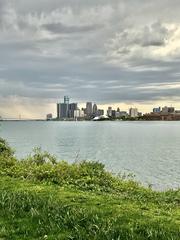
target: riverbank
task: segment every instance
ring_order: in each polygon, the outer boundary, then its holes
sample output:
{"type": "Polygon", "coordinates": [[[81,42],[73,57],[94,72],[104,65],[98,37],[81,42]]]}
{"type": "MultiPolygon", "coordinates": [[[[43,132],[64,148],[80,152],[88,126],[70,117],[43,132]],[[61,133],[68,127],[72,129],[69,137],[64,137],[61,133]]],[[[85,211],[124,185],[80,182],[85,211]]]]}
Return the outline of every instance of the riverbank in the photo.
{"type": "Polygon", "coordinates": [[[38,149],[30,156],[23,160],[19,161],[14,157],[14,153],[5,141],[0,140],[0,239],[49,239],[53,240],[58,239],[104,239],[110,239],[145,240],[149,239],[154,240],[178,240],[180,232],[180,190],[174,191],[156,192],[149,188],[144,188],[137,183],[130,179],[120,177],[116,177],[106,171],[102,164],[94,162],[85,162],[70,164],[63,162],[57,162],[55,157],[46,152],[42,152],[38,149]]]}

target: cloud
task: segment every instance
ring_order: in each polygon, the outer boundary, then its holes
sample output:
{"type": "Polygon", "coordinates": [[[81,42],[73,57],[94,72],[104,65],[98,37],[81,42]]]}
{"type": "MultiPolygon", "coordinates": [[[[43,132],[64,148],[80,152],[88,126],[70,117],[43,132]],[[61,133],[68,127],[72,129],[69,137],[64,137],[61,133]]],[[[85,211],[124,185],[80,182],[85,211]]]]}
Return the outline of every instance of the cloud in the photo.
{"type": "Polygon", "coordinates": [[[168,29],[159,22],[156,22],[150,25],[151,26],[146,25],[143,27],[139,29],[136,29],[136,28],[124,30],[122,33],[118,34],[117,35],[118,40],[122,43],[122,41],[125,45],[132,46],[136,45],[142,47],[148,47],[153,46],[158,47],[166,44],[166,42],[168,39],[168,29]]]}
{"type": "Polygon", "coordinates": [[[79,33],[87,32],[96,30],[100,27],[102,26],[94,25],[77,26],[67,26],[60,23],[52,23],[50,24],[46,24],[42,25],[42,27],[51,32],[54,33],[68,34],[79,33]]]}
{"type": "Polygon", "coordinates": [[[130,0],[111,0],[93,0],[89,1],[77,0],[75,5],[74,0],[38,0],[24,1],[0,0],[0,50],[1,54],[0,65],[0,98],[4,100],[0,102],[0,115],[5,114],[9,115],[16,111],[16,103],[29,116],[43,117],[45,109],[50,113],[53,102],[54,104],[66,94],[70,95],[73,100],[79,102],[94,101],[98,103],[125,104],[140,103],[149,106],[149,102],[160,101],[174,101],[178,107],[180,92],[179,84],[180,80],[179,74],[180,54],[180,32],[179,1],[175,0],[171,3],[167,0],[148,1],[130,0]],[[40,103],[44,111],[35,111],[36,105],[39,110],[40,103]]]}
{"type": "Polygon", "coordinates": [[[160,48],[163,47],[167,47],[169,43],[171,36],[173,32],[169,30],[166,26],[159,22],[155,22],[150,25],[141,26],[140,28],[136,27],[127,28],[119,33],[116,33],[114,37],[107,43],[107,50],[109,51],[109,55],[116,57],[120,56],[122,58],[130,58],[130,59],[134,57],[145,58],[143,57],[149,58],[153,58],[154,56],[154,52],[160,48]]]}

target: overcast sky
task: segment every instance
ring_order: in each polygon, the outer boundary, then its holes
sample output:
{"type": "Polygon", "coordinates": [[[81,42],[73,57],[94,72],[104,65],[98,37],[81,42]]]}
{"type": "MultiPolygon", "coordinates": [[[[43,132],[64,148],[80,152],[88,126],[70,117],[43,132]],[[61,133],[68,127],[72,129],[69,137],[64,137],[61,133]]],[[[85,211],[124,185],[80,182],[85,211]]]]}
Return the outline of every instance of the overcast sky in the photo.
{"type": "Polygon", "coordinates": [[[143,111],[148,111],[155,105],[174,105],[180,109],[180,0],[72,0],[0,0],[0,115],[8,117],[16,117],[20,114],[24,117],[44,117],[45,113],[51,112],[55,113],[56,101],[61,101],[64,95],[69,95],[73,101],[82,102],[93,101],[104,106],[109,105],[119,106],[123,110],[127,110],[129,106],[136,106],[143,111]]]}

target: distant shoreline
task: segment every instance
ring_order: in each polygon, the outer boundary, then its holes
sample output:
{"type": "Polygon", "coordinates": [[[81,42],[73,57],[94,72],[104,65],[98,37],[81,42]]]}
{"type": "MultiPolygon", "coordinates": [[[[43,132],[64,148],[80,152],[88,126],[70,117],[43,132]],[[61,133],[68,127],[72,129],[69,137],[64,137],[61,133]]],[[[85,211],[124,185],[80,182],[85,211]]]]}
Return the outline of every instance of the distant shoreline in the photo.
{"type": "Polygon", "coordinates": [[[125,119],[121,120],[117,119],[109,120],[111,119],[105,120],[95,120],[97,121],[89,120],[76,120],[78,121],[74,120],[54,120],[38,119],[25,119],[21,120],[11,119],[3,119],[5,120],[0,120],[0,122],[105,122],[103,121],[108,122],[179,122],[180,120],[146,120],[142,119],[138,120],[139,119],[128,120],[130,119],[124,120],[125,119]]]}

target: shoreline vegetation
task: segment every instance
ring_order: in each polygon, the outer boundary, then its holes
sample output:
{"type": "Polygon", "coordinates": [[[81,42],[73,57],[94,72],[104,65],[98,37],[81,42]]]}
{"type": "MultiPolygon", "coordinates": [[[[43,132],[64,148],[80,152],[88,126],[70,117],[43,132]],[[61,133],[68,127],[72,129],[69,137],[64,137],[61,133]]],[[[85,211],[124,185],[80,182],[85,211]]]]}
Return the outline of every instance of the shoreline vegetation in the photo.
{"type": "Polygon", "coordinates": [[[32,240],[36,239],[61,240],[128,240],[180,240],[180,190],[170,190],[163,192],[154,191],[150,188],[146,188],[131,179],[120,176],[114,176],[110,173],[106,171],[103,164],[96,162],[84,162],[69,164],[64,161],[59,161],[47,152],[43,152],[38,148],[27,158],[19,160],[14,156],[14,152],[5,140],[0,138],[0,239],[9,240],[32,240]]]}

